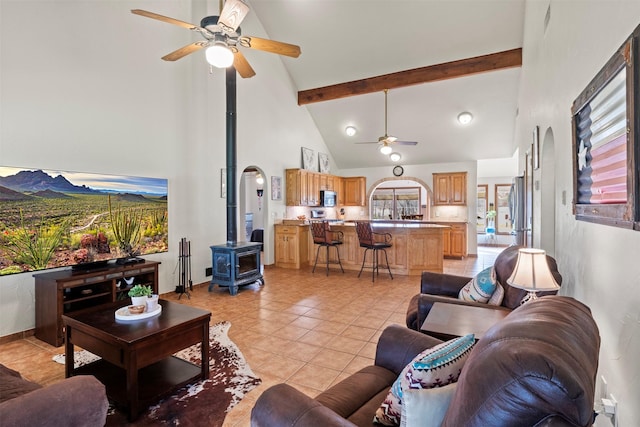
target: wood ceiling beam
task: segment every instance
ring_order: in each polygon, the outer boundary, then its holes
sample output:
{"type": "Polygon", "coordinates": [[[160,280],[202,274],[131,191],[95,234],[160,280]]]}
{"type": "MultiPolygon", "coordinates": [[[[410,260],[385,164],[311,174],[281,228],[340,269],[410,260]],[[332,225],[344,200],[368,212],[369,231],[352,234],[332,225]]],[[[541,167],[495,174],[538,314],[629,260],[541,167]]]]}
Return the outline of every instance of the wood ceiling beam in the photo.
{"type": "Polygon", "coordinates": [[[486,72],[516,67],[520,67],[522,63],[522,48],[511,50],[439,64],[372,77],[298,92],[298,105],[302,105],[382,91],[386,89],[390,89],[466,76],[486,72]]]}

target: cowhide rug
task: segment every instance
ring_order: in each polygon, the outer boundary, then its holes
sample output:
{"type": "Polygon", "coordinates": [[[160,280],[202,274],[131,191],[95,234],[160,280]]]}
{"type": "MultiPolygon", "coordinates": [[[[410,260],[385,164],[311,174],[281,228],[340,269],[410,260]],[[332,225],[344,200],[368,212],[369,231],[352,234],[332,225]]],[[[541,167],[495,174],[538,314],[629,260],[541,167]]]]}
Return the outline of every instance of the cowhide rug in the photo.
{"type": "MultiPolygon", "coordinates": [[[[171,396],[150,407],[132,423],[128,423],[124,414],[111,405],[107,419],[107,426],[121,426],[125,425],[136,426],[222,426],[226,413],[242,400],[245,394],[261,383],[260,379],[253,373],[236,344],[231,341],[227,334],[231,324],[225,320],[210,327],[210,378],[179,389],[171,396]]],[[[174,354],[178,357],[196,364],[200,364],[200,343],[174,354]]],[[[98,359],[96,355],[83,350],[75,353],[74,358],[75,366],[78,367],[98,359]]],[[[55,362],[65,364],[64,353],[52,357],[55,362]]]]}

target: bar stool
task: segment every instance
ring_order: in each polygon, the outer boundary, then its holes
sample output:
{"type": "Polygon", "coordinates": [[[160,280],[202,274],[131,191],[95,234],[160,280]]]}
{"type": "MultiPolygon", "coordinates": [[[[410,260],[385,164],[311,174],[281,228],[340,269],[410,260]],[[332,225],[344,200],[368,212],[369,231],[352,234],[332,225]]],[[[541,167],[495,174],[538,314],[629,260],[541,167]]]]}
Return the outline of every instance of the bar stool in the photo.
{"type": "Polygon", "coordinates": [[[485,228],[485,243],[488,244],[495,244],[497,243],[496,236],[496,231],[495,226],[491,225],[490,225],[485,228]]]}
{"type": "Polygon", "coordinates": [[[343,244],[343,233],[340,231],[331,231],[328,222],[324,221],[315,221],[311,223],[311,229],[314,243],[318,245],[315,262],[312,272],[314,274],[318,260],[319,252],[322,247],[326,247],[326,274],[328,277],[329,269],[329,264],[339,264],[343,274],[344,272],[340,258],[339,250],[338,246],[343,244]],[[336,250],[336,254],[337,260],[330,260],[329,248],[333,246],[336,250]]]}
{"type": "Polygon", "coordinates": [[[386,249],[392,247],[391,241],[392,237],[390,233],[374,233],[370,222],[366,221],[356,221],[356,231],[359,241],[359,245],[365,249],[362,266],[358,276],[359,278],[365,266],[366,258],[368,250],[373,250],[373,260],[371,266],[366,267],[372,269],[372,282],[375,282],[375,275],[379,274],[379,270],[378,251],[383,251],[385,256],[386,265],[382,266],[387,268],[391,279],[393,278],[389,265],[386,249]]]}

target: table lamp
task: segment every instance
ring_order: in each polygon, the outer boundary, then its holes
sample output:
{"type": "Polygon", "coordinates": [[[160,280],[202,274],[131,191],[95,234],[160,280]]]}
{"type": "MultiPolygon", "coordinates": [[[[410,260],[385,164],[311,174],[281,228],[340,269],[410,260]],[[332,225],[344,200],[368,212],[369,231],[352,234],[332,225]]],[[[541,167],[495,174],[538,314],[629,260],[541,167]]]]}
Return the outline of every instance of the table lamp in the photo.
{"type": "Polygon", "coordinates": [[[551,291],[556,290],[560,287],[553,277],[548,265],[545,251],[540,249],[528,248],[522,248],[519,251],[515,267],[511,276],[507,279],[507,283],[511,286],[528,291],[530,293],[522,300],[521,304],[537,299],[536,292],[543,291],[551,291]]]}

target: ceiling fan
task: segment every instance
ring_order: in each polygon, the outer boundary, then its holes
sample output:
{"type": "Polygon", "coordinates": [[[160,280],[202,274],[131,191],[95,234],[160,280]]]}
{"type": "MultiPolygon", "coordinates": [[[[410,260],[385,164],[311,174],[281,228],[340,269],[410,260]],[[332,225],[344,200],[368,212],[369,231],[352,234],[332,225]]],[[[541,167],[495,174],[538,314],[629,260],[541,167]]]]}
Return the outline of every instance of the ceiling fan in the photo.
{"type": "Polygon", "coordinates": [[[301,52],[300,47],[296,45],[255,37],[249,36],[242,36],[239,26],[249,11],[249,6],[240,0],[226,0],[219,16],[209,16],[201,19],[200,26],[140,9],[131,10],[132,13],[183,27],[200,33],[205,40],[192,43],[166,55],[162,59],[168,61],[175,61],[201,49],[207,48],[206,56],[209,63],[220,68],[224,68],[233,65],[242,78],[248,78],[254,76],[255,72],[237,46],[298,58],[301,52]]]}
{"type": "Polygon", "coordinates": [[[398,145],[417,145],[417,141],[402,141],[397,139],[397,137],[388,135],[387,126],[387,103],[388,89],[384,89],[385,99],[384,133],[384,135],[378,138],[378,141],[373,142],[358,142],[355,144],[379,144],[379,149],[382,154],[389,154],[393,151],[391,146],[395,144],[398,145]]]}

